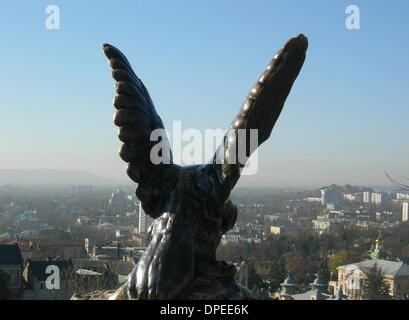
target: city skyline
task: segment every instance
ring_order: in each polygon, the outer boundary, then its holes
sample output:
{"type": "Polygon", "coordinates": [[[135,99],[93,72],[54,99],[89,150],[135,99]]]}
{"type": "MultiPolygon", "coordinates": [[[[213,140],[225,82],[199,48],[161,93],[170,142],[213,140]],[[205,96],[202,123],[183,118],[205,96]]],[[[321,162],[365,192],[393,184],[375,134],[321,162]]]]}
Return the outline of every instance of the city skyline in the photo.
{"type": "Polygon", "coordinates": [[[390,3],[375,3],[368,1],[354,1],[360,8],[361,22],[359,30],[348,30],[345,25],[347,1],[332,3],[317,1],[308,4],[300,1],[255,1],[231,1],[203,6],[185,1],[161,2],[123,2],[124,10],[115,10],[115,4],[102,4],[95,1],[59,1],[61,30],[48,30],[45,26],[47,1],[16,1],[1,4],[0,34],[8,46],[0,53],[0,57],[5,63],[0,83],[2,87],[0,169],[40,169],[81,170],[106,178],[130,183],[125,172],[125,164],[118,156],[119,143],[112,119],[114,111],[111,100],[115,94],[109,68],[99,46],[105,42],[112,43],[128,55],[133,68],[145,83],[167,130],[171,132],[173,121],[181,121],[183,130],[194,128],[203,133],[205,129],[226,129],[244,101],[246,95],[272,56],[288,38],[303,32],[309,39],[310,45],[305,64],[269,140],[259,151],[259,175],[242,177],[238,186],[284,186],[341,184],[368,185],[389,185],[385,170],[394,177],[408,176],[409,150],[401,146],[409,137],[407,127],[409,92],[408,88],[409,63],[406,57],[409,47],[409,4],[403,0],[390,3]]]}

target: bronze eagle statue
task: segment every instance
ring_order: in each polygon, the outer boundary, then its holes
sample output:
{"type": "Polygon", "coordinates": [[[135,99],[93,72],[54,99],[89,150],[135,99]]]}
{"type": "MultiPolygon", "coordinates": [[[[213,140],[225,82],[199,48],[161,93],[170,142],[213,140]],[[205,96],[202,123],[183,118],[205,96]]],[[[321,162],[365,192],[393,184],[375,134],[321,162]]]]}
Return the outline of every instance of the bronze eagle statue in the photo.
{"type": "MultiPolygon", "coordinates": [[[[126,282],[111,299],[246,299],[248,291],[234,281],[235,266],[216,260],[216,250],[224,233],[233,228],[237,218],[237,208],[229,199],[230,193],[238,181],[246,160],[237,159],[238,148],[244,147],[248,158],[260,144],[267,140],[281,112],[289,92],[303,65],[309,41],[304,35],[300,34],[287,41],[276,54],[251,90],[210,162],[202,165],[180,166],[173,163],[171,151],[168,155],[162,154],[167,161],[157,163],[151,159],[151,149],[159,142],[151,140],[151,133],[155,130],[164,128],[163,122],[157,113],[147,89],[134,72],[126,57],[116,48],[108,44],[101,45],[112,69],[111,75],[116,81],[116,94],[113,103],[117,110],[114,117],[114,124],[119,127],[118,137],[123,143],[119,152],[120,157],[128,163],[127,174],[137,185],[136,195],[139,199],[145,212],[155,219],[148,231],[150,239],[149,245],[129,276],[126,282]],[[258,142],[255,147],[250,144],[249,134],[252,129],[258,130],[258,142]],[[245,132],[245,139],[240,139],[240,130],[245,132]]],[[[166,137],[162,137],[162,143],[169,144],[166,137]]]]}

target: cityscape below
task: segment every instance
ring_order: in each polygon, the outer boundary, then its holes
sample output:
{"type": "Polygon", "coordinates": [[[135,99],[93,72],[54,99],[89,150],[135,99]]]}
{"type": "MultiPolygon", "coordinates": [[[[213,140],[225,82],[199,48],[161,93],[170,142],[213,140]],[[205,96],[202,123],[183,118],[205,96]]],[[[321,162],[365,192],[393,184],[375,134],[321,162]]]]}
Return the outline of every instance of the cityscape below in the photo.
{"type": "MultiPolygon", "coordinates": [[[[128,316],[124,306],[131,308],[129,314],[207,319],[227,315],[255,320],[276,313],[280,304],[288,314],[288,301],[312,301],[308,304],[317,315],[316,300],[341,301],[341,315],[352,314],[350,301],[409,300],[409,149],[403,145],[409,140],[407,121],[409,114],[409,0],[382,1],[273,1],[269,0],[191,1],[32,1],[1,1],[2,74],[1,83],[0,168],[0,301],[8,305],[4,309],[33,314],[33,308],[11,308],[11,304],[58,300],[71,305],[63,311],[78,318],[81,301],[100,300],[105,302],[88,309],[107,317],[104,307],[114,311],[115,318],[128,316]],[[122,300],[121,307],[110,307],[108,300],[122,300]]],[[[297,311],[305,318],[306,308],[290,308],[297,311]]],[[[55,315],[44,308],[40,312],[55,315]]]]}
{"type": "MultiPolygon", "coordinates": [[[[237,281],[250,289],[256,299],[315,300],[364,299],[370,294],[365,289],[372,273],[381,275],[381,281],[388,290],[380,298],[409,299],[409,192],[398,191],[392,187],[379,190],[367,187],[333,184],[314,189],[292,188],[238,188],[232,192],[231,198],[238,206],[238,219],[235,227],[224,235],[217,251],[217,258],[235,264],[237,281]]],[[[134,186],[92,185],[29,186],[3,185],[0,189],[0,286],[1,298],[40,300],[68,299],[97,290],[113,290],[122,285],[149,243],[149,227],[154,220],[144,212],[139,200],[134,194],[134,186]],[[61,281],[58,289],[50,289],[47,280],[50,266],[57,267],[61,281]]]]}

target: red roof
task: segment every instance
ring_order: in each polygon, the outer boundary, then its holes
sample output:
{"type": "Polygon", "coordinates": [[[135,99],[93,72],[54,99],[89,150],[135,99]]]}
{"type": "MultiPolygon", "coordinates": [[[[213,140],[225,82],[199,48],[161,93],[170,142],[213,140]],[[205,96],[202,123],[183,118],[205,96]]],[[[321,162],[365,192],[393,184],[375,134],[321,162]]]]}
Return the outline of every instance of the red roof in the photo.
{"type": "Polygon", "coordinates": [[[6,243],[7,244],[18,244],[19,247],[21,251],[25,251],[25,252],[34,250],[33,249],[33,247],[30,243],[30,241],[24,239],[18,238],[13,240],[12,240],[6,243]]]}
{"type": "Polygon", "coordinates": [[[84,242],[80,240],[40,240],[38,244],[41,248],[43,246],[60,247],[82,247],[84,246],[84,242]]]}

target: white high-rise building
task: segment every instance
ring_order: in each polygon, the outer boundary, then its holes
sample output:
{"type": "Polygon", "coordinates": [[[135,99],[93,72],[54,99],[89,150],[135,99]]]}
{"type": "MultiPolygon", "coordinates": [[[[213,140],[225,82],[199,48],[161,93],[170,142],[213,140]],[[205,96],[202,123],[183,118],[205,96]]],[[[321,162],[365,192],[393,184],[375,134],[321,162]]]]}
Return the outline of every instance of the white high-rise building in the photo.
{"type": "Polygon", "coordinates": [[[383,195],[380,193],[372,193],[371,198],[371,202],[378,205],[382,203],[384,199],[383,195]]]}
{"type": "Polygon", "coordinates": [[[396,198],[398,200],[409,200],[409,194],[403,193],[397,193],[396,198]]]}
{"type": "Polygon", "coordinates": [[[337,193],[336,189],[331,187],[329,187],[321,189],[321,201],[322,205],[325,205],[329,203],[334,204],[338,203],[337,202],[337,193]]]}
{"type": "Polygon", "coordinates": [[[402,221],[404,222],[409,220],[409,202],[403,202],[402,209],[402,221]]]}
{"type": "Polygon", "coordinates": [[[371,201],[371,192],[363,192],[363,202],[366,203],[370,203],[371,201]]]}
{"type": "Polygon", "coordinates": [[[153,218],[152,218],[144,212],[141,202],[139,200],[139,221],[138,230],[139,234],[146,234],[150,225],[152,224],[153,220],[153,218]]]}

